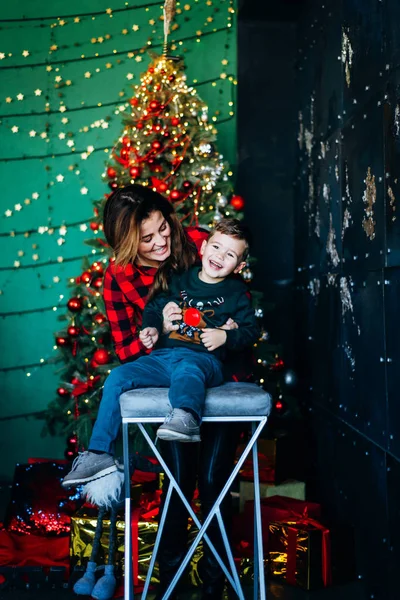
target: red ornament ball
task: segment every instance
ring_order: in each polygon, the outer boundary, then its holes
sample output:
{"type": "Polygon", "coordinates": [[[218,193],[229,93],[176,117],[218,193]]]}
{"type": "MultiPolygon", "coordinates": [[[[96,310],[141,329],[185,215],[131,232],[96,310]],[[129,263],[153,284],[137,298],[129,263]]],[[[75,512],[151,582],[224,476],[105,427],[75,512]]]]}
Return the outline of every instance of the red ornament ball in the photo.
{"type": "Polygon", "coordinates": [[[152,127],[152,131],[157,132],[161,131],[161,125],[159,124],[154,124],[152,127]]]}
{"type": "Polygon", "coordinates": [[[75,450],[71,449],[67,449],[64,453],[64,456],[66,460],[71,461],[77,456],[77,452],[75,450]]]}
{"type": "Polygon", "coordinates": [[[64,347],[68,345],[69,344],[69,340],[67,337],[59,336],[57,337],[56,338],[56,345],[59,347],[64,347]]]}
{"type": "Polygon", "coordinates": [[[136,128],[140,130],[143,129],[144,125],[142,121],[138,121],[136,124],[136,128]]]}
{"type": "Polygon", "coordinates": [[[73,385],[77,385],[81,383],[81,380],[79,378],[75,377],[73,379],[72,377],[71,384],[73,385]]]}
{"type": "Polygon", "coordinates": [[[122,141],[122,142],[125,146],[130,147],[131,143],[131,139],[127,136],[123,136],[122,141]]]}
{"type": "Polygon", "coordinates": [[[199,310],[195,308],[190,308],[185,311],[183,319],[185,324],[186,324],[193,327],[197,327],[200,323],[201,319],[201,314],[199,310]]]}
{"type": "Polygon", "coordinates": [[[67,305],[68,309],[73,312],[78,312],[82,310],[83,304],[82,299],[78,297],[73,297],[68,300],[67,305]]]}
{"type": "Polygon", "coordinates": [[[122,145],[120,152],[120,157],[124,159],[126,159],[128,157],[129,153],[129,149],[123,146],[122,145]]]}
{"type": "Polygon", "coordinates": [[[76,435],[72,435],[68,438],[67,439],[67,443],[68,445],[73,447],[74,448],[78,444],[78,440],[76,435]]]}
{"type": "Polygon", "coordinates": [[[61,397],[65,397],[63,398],[69,397],[69,392],[66,388],[62,387],[60,387],[57,390],[57,394],[61,397]]]}
{"type": "Polygon", "coordinates": [[[69,326],[67,330],[69,336],[74,337],[78,336],[80,333],[80,328],[76,326],[69,326]]]}
{"type": "Polygon", "coordinates": [[[90,225],[91,230],[96,231],[98,231],[100,227],[100,224],[96,222],[91,222],[90,225]]]}
{"type": "Polygon", "coordinates": [[[148,72],[152,74],[154,73],[154,68],[153,67],[149,67],[148,72]]]}
{"type": "Polygon", "coordinates": [[[116,181],[113,181],[109,182],[109,187],[113,190],[117,189],[118,187],[118,183],[116,181]]]}
{"type": "Polygon", "coordinates": [[[161,106],[159,101],[156,100],[154,100],[149,103],[149,107],[151,111],[155,111],[159,110],[161,106]]]}
{"type": "Polygon", "coordinates": [[[111,357],[109,352],[105,349],[97,349],[93,355],[93,361],[99,365],[103,365],[109,363],[111,357]]]}
{"type": "Polygon", "coordinates": [[[180,119],[176,117],[172,117],[171,120],[171,125],[174,126],[178,126],[180,122],[180,119]]]}
{"type": "Polygon", "coordinates": [[[102,287],[103,283],[103,279],[102,277],[98,277],[94,279],[92,283],[92,286],[98,289],[100,289],[102,287]]]}
{"type": "Polygon", "coordinates": [[[94,315],[93,319],[96,323],[100,325],[104,323],[106,320],[106,316],[101,313],[96,313],[98,314],[94,315]]]}
{"type": "Polygon", "coordinates": [[[162,145],[160,141],[156,140],[154,140],[151,145],[154,150],[160,150],[162,147],[162,145]]]}
{"type": "Polygon", "coordinates": [[[112,167],[108,167],[107,172],[107,176],[112,179],[113,178],[115,178],[117,174],[117,171],[112,167]]]}
{"type": "Polygon", "coordinates": [[[141,171],[140,167],[136,166],[134,166],[130,168],[129,172],[132,177],[135,178],[139,177],[141,173],[141,171]]]}
{"type": "Polygon", "coordinates": [[[129,101],[132,107],[133,106],[137,106],[139,103],[139,101],[137,97],[134,97],[129,100],[129,101]]]}
{"type": "Polygon", "coordinates": [[[87,271],[84,271],[81,276],[81,280],[85,283],[89,283],[91,281],[92,277],[91,273],[87,271]]]}
{"type": "Polygon", "coordinates": [[[91,270],[99,274],[103,274],[103,264],[100,262],[95,261],[91,266],[91,270]]]}
{"type": "Polygon", "coordinates": [[[180,191],[178,190],[172,190],[170,196],[172,200],[176,201],[180,199],[181,195],[180,191]]]}
{"type": "Polygon", "coordinates": [[[168,76],[168,80],[170,81],[174,81],[175,80],[175,76],[171,74],[171,75],[168,76]]]}
{"type": "Polygon", "coordinates": [[[160,182],[158,186],[158,190],[161,192],[165,192],[168,188],[168,185],[164,182],[160,182]]]}
{"type": "Polygon", "coordinates": [[[192,183],[190,181],[186,180],[182,183],[183,187],[187,190],[191,188],[192,187],[192,183]]]}
{"type": "Polygon", "coordinates": [[[243,209],[245,204],[244,198],[238,195],[233,195],[230,201],[230,203],[234,209],[238,211],[243,209]]]}

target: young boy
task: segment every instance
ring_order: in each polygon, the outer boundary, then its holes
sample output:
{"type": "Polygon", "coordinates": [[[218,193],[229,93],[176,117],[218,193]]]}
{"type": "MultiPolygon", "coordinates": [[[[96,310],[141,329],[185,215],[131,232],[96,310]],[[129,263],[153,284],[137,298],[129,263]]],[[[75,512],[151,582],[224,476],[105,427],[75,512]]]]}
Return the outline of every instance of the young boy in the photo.
{"type": "Polygon", "coordinates": [[[242,280],[231,275],[238,273],[245,265],[249,247],[249,233],[241,222],[235,219],[224,219],[218,224],[201,246],[202,262],[201,267],[195,266],[183,273],[172,275],[167,292],[159,294],[149,301],[145,307],[140,337],[146,349],[156,347],[150,354],[114,369],[106,380],[101,404],[106,403],[114,417],[102,431],[95,425],[88,451],[80,455],[63,482],[64,486],[77,485],[107,474],[117,469],[111,455],[121,419],[116,424],[115,418],[119,413],[119,396],[127,390],[145,387],[169,387],[169,399],[172,410],[158,430],[157,435],[160,439],[187,442],[200,442],[200,426],[207,388],[221,385],[223,381],[222,359],[226,348],[238,351],[251,347],[258,337],[259,330],[246,286],[242,280]],[[162,335],[163,309],[171,301],[176,303],[182,311],[182,319],[171,333],[162,335]],[[239,328],[227,330],[221,328],[231,317],[239,328]],[[98,472],[93,466],[89,477],[86,463],[99,463],[98,472]]]}

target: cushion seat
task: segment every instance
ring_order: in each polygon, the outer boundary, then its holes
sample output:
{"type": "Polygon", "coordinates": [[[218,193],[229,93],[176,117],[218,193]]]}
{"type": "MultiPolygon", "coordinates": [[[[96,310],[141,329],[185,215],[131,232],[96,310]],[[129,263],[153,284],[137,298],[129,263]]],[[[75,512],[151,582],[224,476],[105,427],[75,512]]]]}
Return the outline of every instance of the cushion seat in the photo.
{"type": "MultiPolygon", "coordinates": [[[[256,384],[237,382],[230,382],[207,390],[205,406],[203,417],[231,417],[268,416],[271,409],[271,396],[256,384]]],[[[127,391],[120,396],[121,418],[155,418],[164,418],[171,409],[168,397],[168,388],[150,387],[127,391]]]]}

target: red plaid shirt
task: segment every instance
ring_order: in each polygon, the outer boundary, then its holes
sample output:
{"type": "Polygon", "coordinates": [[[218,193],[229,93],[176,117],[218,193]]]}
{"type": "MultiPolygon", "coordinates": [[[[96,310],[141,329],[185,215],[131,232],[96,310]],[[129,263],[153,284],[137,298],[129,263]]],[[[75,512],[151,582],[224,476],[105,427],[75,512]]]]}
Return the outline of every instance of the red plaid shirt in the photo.
{"type": "MultiPolygon", "coordinates": [[[[116,353],[122,363],[131,361],[151,351],[145,348],[139,338],[139,331],[142,324],[142,317],[148,294],[153,282],[157,269],[153,267],[138,266],[131,263],[124,268],[111,263],[105,272],[103,288],[103,293],[106,311],[110,325],[116,353]]],[[[186,230],[188,235],[195,244],[199,252],[202,243],[208,236],[209,232],[189,226],[186,230]]]]}

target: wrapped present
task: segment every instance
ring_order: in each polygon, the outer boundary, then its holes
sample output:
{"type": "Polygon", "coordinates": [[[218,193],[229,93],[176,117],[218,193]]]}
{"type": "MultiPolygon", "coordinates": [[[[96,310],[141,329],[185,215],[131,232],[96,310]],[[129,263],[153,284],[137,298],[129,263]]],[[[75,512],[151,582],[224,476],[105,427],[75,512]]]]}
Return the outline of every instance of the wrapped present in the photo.
{"type": "Polygon", "coordinates": [[[307,517],[302,519],[283,522],[273,522],[269,524],[268,549],[268,559],[269,577],[309,590],[331,585],[332,581],[331,562],[331,545],[330,530],[316,520],[307,517]]]}
{"type": "MultiPolygon", "coordinates": [[[[265,552],[267,548],[269,527],[269,523],[273,521],[281,521],[296,520],[308,516],[314,519],[320,519],[321,515],[321,505],[314,502],[300,500],[293,498],[278,496],[273,496],[272,498],[261,498],[262,534],[265,552]]],[[[233,538],[235,550],[235,556],[240,557],[247,557],[253,555],[254,526],[254,501],[246,501],[244,512],[235,518],[233,532],[233,538]]]]}
{"type": "Polygon", "coordinates": [[[11,532],[48,536],[69,535],[71,517],[83,503],[76,489],[66,489],[61,486],[61,482],[72,466],[65,461],[35,461],[31,459],[29,464],[20,464],[16,465],[10,502],[6,516],[5,523],[7,530],[11,532]]]}
{"type": "MultiPolygon", "coordinates": [[[[283,496],[304,501],[306,493],[305,484],[304,482],[293,480],[289,480],[280,484],[262,483],[259,484],[261,498],[267,498],[275,496],[283,496]]],[[[239,490],[239,510],[243,512],[246,502],[254,499],[254,485],[252,481],[242,481],[241,479],[239,490]]]]}
{"type": "MultiPolygon", "coordinates": [[[[301,456],[301,450],[302,446],[296,435],[283,433],[270,439],[258,439],[258,446],[259,479],[261,483],[273,483],[277,484],[289,479],[301,479],[304,475],[304,461],[301,456]]],[[[240,471],[240,479],[248,481],[254,481],[252,452],[250,452],[240,471]]],[[[239,445],[237,452],[237,458],[241,455],[246,445],[239,445]]]]}

